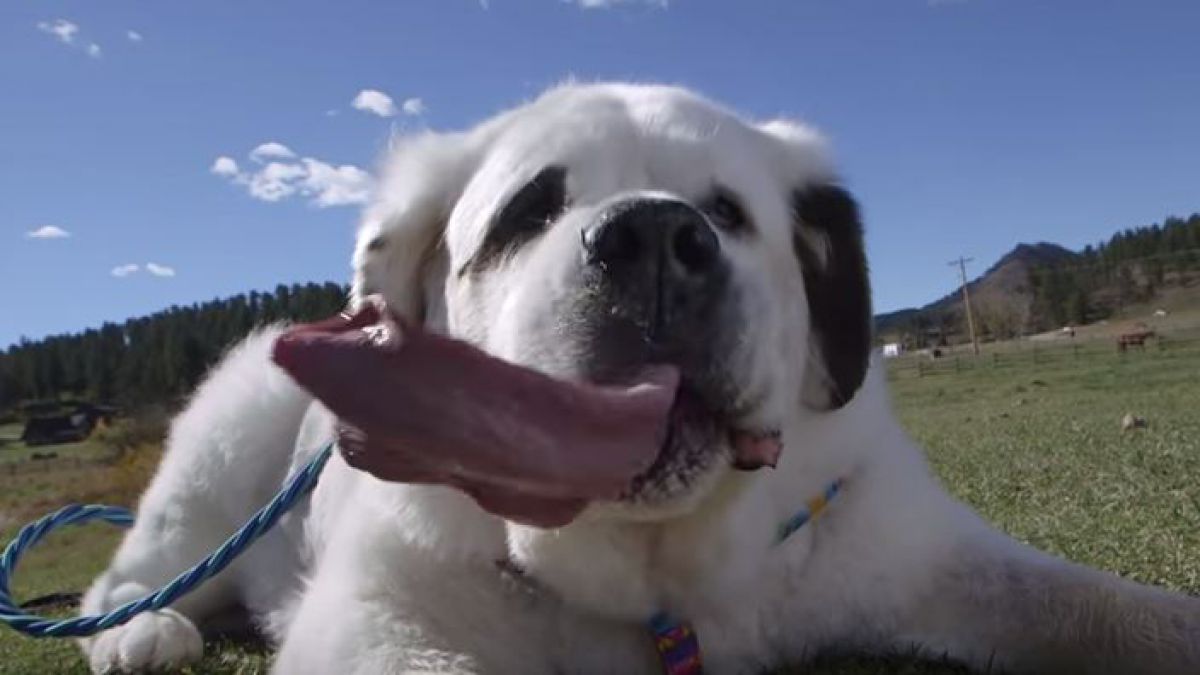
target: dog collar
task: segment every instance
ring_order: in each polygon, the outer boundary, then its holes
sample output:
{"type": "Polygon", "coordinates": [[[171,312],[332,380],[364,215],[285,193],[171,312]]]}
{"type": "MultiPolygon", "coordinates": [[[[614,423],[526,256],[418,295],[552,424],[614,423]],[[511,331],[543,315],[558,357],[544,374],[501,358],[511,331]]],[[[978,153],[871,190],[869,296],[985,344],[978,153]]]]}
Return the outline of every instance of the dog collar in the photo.
{"type": "MultiPolygon", "coordinates": [[[[660,660],[661,672],[665,675],[701,675],[703,671],[701,650],[698,637],[693,627],[688,621],[675,618],[665,611],[660,611],[650,618],[648,625],[660,660]]],[[[779,526],[774,544],[779,545],[804,526],[819,517],[842,489],[843,479],[839,478],[829,484],[822,493],[808,500],[804,506],[779,526]]]]}
{"type": "MultiPolygon", "coordinates": [[[[676,618],[667,611],[659,611],[646,622],[661,664],[662,675],[701,675],[703,671],[699,638],[690,622],[676,618]]],[[[844,480],[839,478],[826,486],[822,493],[806,501],[804,506],[780,525],[773,543],[778,546],[807,524],[818,518],[825,510],[828,505],[841,491],[844,480]]],[[[513,580],[528,592],[536,594],[544,590],[520,566],[509,558],[496,560],[496,566],[503,575],[513,580]]]]}

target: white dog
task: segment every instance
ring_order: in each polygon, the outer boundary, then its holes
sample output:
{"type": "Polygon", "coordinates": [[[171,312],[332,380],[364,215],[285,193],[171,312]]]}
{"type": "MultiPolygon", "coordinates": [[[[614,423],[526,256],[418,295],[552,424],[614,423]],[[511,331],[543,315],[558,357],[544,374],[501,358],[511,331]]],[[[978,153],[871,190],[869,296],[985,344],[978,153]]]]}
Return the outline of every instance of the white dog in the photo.
{"type": "MultiPolygon", "coordinates": [[[[700,658],[711,673],[751,673],[797,663],[829,650],[880,652],[917,647],[976,665],[1023,672],[1200,673],[1200,601],[1136,584],[1031,550],[993,529],[944,492],[890,411],[882,369],[871,364],[869,291],[857,207],[837,181],[823,141],[811,130],[790,122],[752,123],[677,87],[571,84],[461,134],[425,134],[395,149],[358,235],[352,302],[377,293],[411,320],[463,339],[501,358],[563,378],[609,379],[653,360],[674,363],[684,377],[670,435],[655,463],[620,500],[593,503],[567,526],[543,530],[489,513],[458,489],[384,482],[333,457],[310,500],[224,573],[167,611],[145,615],[83,642],[95,672],[179,665],[202,655],[201,630],[230,608],[243,607],[278,645],[274,672],[289,675],[423,671],[505,673],[687,673],[646,622],[663,611],[676,618],[678,659],[700,658]],[[773,458],[747,461],[737,448],[749,434],[783,441],[777,468],[756,470],[773,458]]],[[[215,369],[173,426],[165,458],[115,559],[86,595],[84,612],[105,611],[155,588],[214,548],[335,434],[333,416],[269,361],[276,328],[249,337],[215,369]]]]}

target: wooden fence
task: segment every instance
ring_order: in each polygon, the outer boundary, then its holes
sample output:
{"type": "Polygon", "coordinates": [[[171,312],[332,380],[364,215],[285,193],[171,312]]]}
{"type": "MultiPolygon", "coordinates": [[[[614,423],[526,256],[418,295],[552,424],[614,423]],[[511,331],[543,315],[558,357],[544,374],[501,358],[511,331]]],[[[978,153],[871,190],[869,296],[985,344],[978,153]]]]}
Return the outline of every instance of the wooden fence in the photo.
{"type": "Polygon", "coordinates": [[[1026,341],[1015,347],[990,350],[977,356],[968,352],[953,352],[933,359],[929,354],[913,353],[887,359],[888,375],[894,379],[944,375],[985,368],[992,369],[1050,366],[1057,364],[1133,361],[1139,359],[1172,356],[1200,356],[1200,338],[1175,339],[1159,337],[1150,339],[1143,347],[1133,347],[1120,351],[1114,341],[1097,339],[1063,344],[1026,341]]]}

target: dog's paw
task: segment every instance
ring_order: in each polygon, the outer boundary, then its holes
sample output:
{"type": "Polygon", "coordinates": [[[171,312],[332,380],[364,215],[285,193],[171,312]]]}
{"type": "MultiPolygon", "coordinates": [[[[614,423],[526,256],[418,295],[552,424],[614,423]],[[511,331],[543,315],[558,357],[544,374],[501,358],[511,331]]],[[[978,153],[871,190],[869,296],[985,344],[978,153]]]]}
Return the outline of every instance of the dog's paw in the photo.
{"type": "Polygon", "coordinates": [[[198,628],[187,618],[174,610],[166,609],[140,615],[123,625],[108,630],[91,639],[88,648],[89,665],[93,673],[133,673],[174,668],[199,660],[203,650],[202,638],[198,628]]]}

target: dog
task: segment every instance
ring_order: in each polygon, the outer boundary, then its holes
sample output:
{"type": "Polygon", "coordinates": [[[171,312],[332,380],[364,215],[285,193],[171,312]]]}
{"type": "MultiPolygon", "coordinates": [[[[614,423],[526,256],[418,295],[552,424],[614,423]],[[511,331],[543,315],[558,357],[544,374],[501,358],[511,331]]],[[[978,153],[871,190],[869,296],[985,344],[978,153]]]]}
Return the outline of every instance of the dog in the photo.
{"type": "MultiPolygon", "coordinates": [[[[546,529],[483,508],[461,489],[383,481],[333,455],[312,496],[232,566],[168,610],[150,613],[81,642],[94,672],[177,667],[202,656],[202,635],[233,608],[242,608],[277,648],[272,669],[282,675],[421,672],[588,673],[751,672],[799,664],[828,651],[883,653],[911,648],[993,671],[1056,673],[1200,673],[1200,601],[1042,554],[998,532],[945,492],[890,410],[883,369],[872,354],[872,312],[860,213],[818,132],[789,120],[753,122],[682,88],[615,83],[563,85],[462,133],[429,133],[402,140],[389,153],[374,200],[364,211],[353,255],[352,306],[378,296],[409,321],[470,343],[495,357],[560,378],[609,381],[651,361],[674,364],[683,377],[669,434],[654,464],[619,499],[594,501],[566,525],[546,529]],[[747,464],[734,445],[746,437],[778,439],[781,457],[747,464]]],[[[155,589],[217,546],[337,433],[334,416],[270,361],[276,326],[253,334],[223,358],[172,425],[165,456],[114,559],[85,595],[85,613],[106,611],[155,589]]]]}

